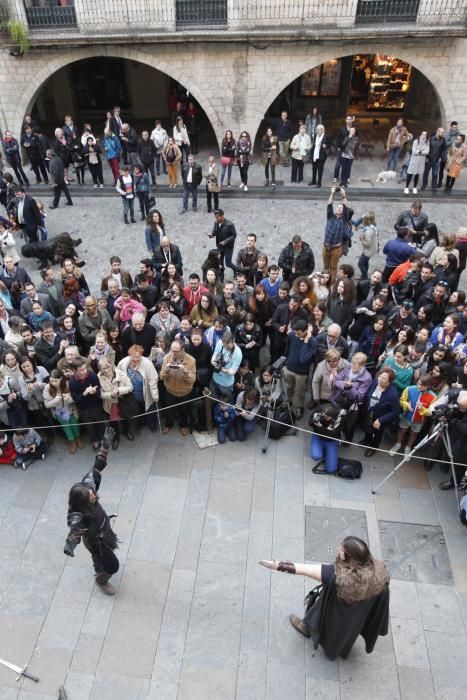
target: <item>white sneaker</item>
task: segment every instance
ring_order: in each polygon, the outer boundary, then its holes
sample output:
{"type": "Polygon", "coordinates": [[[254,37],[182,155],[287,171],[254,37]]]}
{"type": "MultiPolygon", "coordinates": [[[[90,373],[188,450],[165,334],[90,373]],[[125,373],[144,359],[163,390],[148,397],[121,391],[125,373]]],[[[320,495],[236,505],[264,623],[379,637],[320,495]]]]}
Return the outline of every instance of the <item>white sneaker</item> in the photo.
{"type": "Polygon", "coordinates": [[[401,443],[397,442],[390,448],[389,454],[390,456],[394,456],[401,448],[401,443]]]}
{"type": "Polygon", "coordinates": [[[405,188],[404,189],[404,193],[405,195],[409,195],[409,188],[407,187],[405,188]]]}
{"type": "Polygon", "coordinates": [[[404,449],[404,453],[406,457],[410,454],[412,450],[411,449],[409,446],[406,446],[404,449]]]}
{"type": "Polygon", "coordinates": [[[418,192],[418,190],[415,186],[413,189],[413,194],[417,194],[418,192]]]}
{"type": "Polygon", "coordinates": [[[243,189],[244,188],[244,184],[242,182],[239,186],[240,189],[243,189]]]}
{"type": "Polygon", "coordinates": [[[248,189],[247,185],[244,185],[244,192],[247,192],[248,190],[248,189]]]}
{"type": "Polygon", "coordinates": [[[332,182],[335,183],[337,183],[337,178],[333,178],[332,182]]]}
{"type": "Polygon", "coordinates": [[[93,186],[94,189],[97,189],[98,187],[97,183],[96,185],[95,183],[93,186]]]}

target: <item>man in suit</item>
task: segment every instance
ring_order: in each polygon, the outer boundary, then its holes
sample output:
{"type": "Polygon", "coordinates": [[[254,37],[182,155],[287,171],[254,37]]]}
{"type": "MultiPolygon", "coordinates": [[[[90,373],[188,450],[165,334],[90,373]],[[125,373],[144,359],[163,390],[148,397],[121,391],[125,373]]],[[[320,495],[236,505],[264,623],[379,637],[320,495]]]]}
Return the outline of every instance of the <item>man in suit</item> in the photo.
{"type": "Polygon", "coordinates": [[[236,230],[234,224],[225,218],[223,209],[215,209],[214,212],[215,223],[212,232],[209,237],[216,239],[216,246],[219,252],[219,278],[223,283],[224,277],[225,267],[229,267],[235,275],[236,268],[232,261],[233,252],[236,238],[236,230]]]}
{"type": "Polygon", "coordinates": [[[31,196],[26,194],[24,187],[20,186],[16,192],[15,215],[15,221],[22,229],[25,235],[27,242],[38,242],[38,230],[41,220],[40,212],[36,202],[31,196]]]}
{"type": "Polygon", "coordinates": [[[66,204],[72,207],[73,203],[68,188],[65,182],[65,169],[63,160],[50,149],[47,152],[47,156],[50,160],[49,169],[54,188],[54,195],[53,204],[49,207],[53,209],[57,208],[59,203],[62,190],[67,200],[66,204]]]}
{"type": "Polygon", "coordinates": [[[48,296],[48,303],[50,312],[56,317],[60,316],[64,312],[63,283],[59,276],[55,276],[53,268],[49,267],[40,271],[42,281],[38,288],[38,293],[48,296]]]}
{"type": "Polygon", "coordinates": [[[51,312],[49,305],[49,299],[48,294],[38,293],[33,282],[27,282],[25,285],[25,291],[27,296],[20,301],[20,313],[22,317],[26,319],[32,311],[32,306],[35,301],[39,301],[45,311],[51,312]]]}
{"type": "Polygon", "coordinates": [[[120,257],[115,255],[111,257],[109,261],[111,266],[110,274],[103,278],[101,284],[101,292],[108,292],[108,284],[109,280],[113,279],[117,282],[119,289],[126,288],[130,289],[133,285],[133,281],[130,273],[122,268],[120,257]]]}
{"type": "Polygon", "coordinates": [[[192,205],[193,211],[197,212],[197,202],[198,188],[202,181],[202,170],[200,165],[195,162],[194,156],[190,154],[187,161],[182,169],[182,174],[184,190],[183,197],[183,207],[179,213],[182,214],[186,213],[188,206],[188,201],[190,193],[192,197],[192,205]]]}

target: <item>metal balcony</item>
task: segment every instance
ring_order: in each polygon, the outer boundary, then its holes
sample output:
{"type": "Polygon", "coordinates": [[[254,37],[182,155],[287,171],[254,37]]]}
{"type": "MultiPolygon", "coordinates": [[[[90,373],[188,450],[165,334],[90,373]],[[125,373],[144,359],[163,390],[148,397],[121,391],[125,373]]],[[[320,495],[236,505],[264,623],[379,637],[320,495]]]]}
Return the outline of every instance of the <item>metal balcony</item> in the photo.
{"type": "Polygon", "coordinates": [[[77,19],[74,0],[67,0],[69,1],[60,5],[52,0],[49,2],[42,0],[25,0],[25,13],[28,26],[32,30],[37,29],[57,27],[77,27],[77,19]]]}

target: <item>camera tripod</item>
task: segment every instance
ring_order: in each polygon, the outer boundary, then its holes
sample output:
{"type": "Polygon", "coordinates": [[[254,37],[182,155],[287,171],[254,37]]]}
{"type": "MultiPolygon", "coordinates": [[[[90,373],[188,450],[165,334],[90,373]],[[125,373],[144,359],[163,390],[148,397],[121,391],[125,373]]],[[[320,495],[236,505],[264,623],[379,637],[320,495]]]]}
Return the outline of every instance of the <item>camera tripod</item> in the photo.
{"type": "MultiPolygon", "coordinates": [[[[281,396],[284,396],[288,411],[288,415],[291,415],[290,405],[287,396],[287,390],[283,375],[282,368],[285,363],[285,357],[281,357],[273,366],[273,372],[271,384],[271,392],[266,415],[266,427],[262,450],[262,453],[266,453],[271,440],[270,433],[271,422],[274,418],[274,413],[277,403],[281,396]]],[[[298,431],[291,426],[290,427],[291,432],[287,434],[295,435],[298,431]]]]}
{"type": "Polygon", "coordinates": [[[387,481],[407,462],[423,447],[428,444],[435,441],[440,437],[442,440],[449,458],[454,485],[458,511],[460,512],[460,507],[458,493],[458,486],[455,469],[447,421],[440,421],[434,426],[433,430],[420,441],[397,465],[372,491],[373,495],[387,481]]]}

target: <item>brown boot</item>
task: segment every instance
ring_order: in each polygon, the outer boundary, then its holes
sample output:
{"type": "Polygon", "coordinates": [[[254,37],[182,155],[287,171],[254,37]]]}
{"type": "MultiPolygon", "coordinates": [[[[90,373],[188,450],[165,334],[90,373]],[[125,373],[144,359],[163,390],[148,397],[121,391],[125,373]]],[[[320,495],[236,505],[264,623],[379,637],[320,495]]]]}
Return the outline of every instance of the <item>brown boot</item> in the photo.
{"type": "Polygon", "coordinates": [[[310,633],[308,628],[304,621],[294,614],[289,614],[289,620],[292,626],[304,636],[308,638],[310,637],[310,633]]]}
{"type": "Polygon", "coordinates": [[[103,592],[107,595],[112,596],[116,594],[116,589],[110,584],[109,580],[111,576],[103,572],[96,575],[95,579],[97,584],[103,592]]]}
{"type": "Polygon", "coordinates": [[[77,447],[76,440],[73,440],[69,442],[69,446],[68,448],[70,453],[74,454],[77,451],[77,447]]]}

